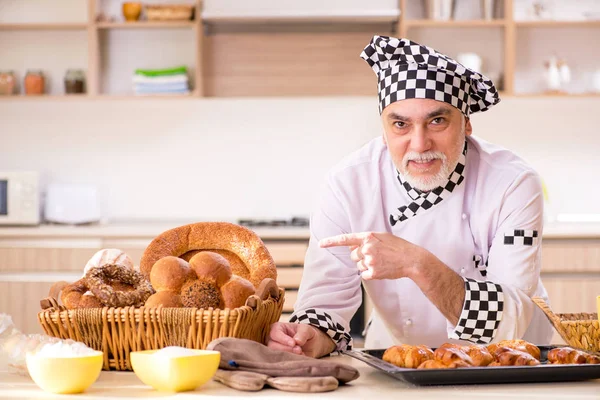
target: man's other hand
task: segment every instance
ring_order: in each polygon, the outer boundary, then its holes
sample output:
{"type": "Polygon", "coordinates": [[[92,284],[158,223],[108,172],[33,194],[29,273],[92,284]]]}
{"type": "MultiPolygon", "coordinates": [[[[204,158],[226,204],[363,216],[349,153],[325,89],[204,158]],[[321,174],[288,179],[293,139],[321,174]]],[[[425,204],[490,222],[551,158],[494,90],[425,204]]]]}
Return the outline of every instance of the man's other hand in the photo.
{"type": "Polygon", "coordinates": [[[305,324],[276,322],[272,324],[269,336],[267,339],[267,346],[272,349],[290,352],[316,358],[321,357],[330,353],[335,350],[335,344],[331,338],[323,332],[312,326],[305,324]]]}

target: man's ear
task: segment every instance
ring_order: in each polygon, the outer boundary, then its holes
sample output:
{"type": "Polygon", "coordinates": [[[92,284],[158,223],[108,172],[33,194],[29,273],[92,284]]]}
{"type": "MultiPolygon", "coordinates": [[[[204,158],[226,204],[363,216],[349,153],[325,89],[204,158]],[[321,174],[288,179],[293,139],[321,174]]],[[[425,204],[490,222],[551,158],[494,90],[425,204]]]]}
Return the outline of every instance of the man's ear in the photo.
{"type": "Polygon", "coordinates": [[[472,126],[470,120],[470,118],[466,117],[465,120],[465,136],[470,136],[472,133],[472,126]]]}

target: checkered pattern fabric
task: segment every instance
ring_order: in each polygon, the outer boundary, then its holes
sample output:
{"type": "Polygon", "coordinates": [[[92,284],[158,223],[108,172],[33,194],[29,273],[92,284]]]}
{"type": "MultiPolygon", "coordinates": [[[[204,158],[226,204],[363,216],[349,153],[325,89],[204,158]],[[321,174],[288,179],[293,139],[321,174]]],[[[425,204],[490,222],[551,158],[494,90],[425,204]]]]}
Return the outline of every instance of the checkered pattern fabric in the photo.
{"type": "Polygon", "coordinates": [[[516,229],[510,232],[509,232],[504,235],[504,245],[519,245],[532,246],[537,243],[538,239],[538,230],[530,230],[516,229]]]}
{"type": "Polygon", "coordinates": [[[484,278],[487,274],[488,260],[486,260],[484,264],[483,259],[484,258],[480,255],[474,255],[473,258],[474,265],[475,267],[481,274],[484,278]]]}
{"type": "Polygon", "coordinates": [[[379,112],[393,102],[411,98],[432,99],[448,103],[457,108],[467,116],[474,112],[485,111],[500,101],[498,92],[491,80],[483,75],[468,68],[447,56],[431,48],[408,40],[376,35],[364,49],[360,56],[367,62],[378,76],[379,106],[379,112]]]}
{"type": "Polygon", "coordinates": [[[486,281],[478,281],[464,277],[465,283],[465,302],[458,324],[450,338],[464,340],[480,344],[489,344],[494,338],[503,315],[504,295],[501,286],[492,282],[486,281]]]}
{"type": "Polygon", "coordinates": [[[315,327],[326,333],[336,344],[338,350],[352,350],[352,339],[349,333],[345,331],[344,327],[340,324],[335,322],[331,316],[328,313],[321,310],[313,309],[309,309],[295,312],[290,319],[289,322],[294,323],[301,323],[310,325],[315,327]]]}
{"type": "Polygon", "coordinates": [[[397,178],[409,196],[413,201],[408,205],[400,207],[390,215],[389,219],[392,226],[399,222],[403,222],[413,216],[438,204],[451,193],[455,190],[454,189],[464,181],[465,168],[466,162],[467,142],[465,141],[464,149],[455,168],[444,185],[427,192],[423,192],[411,186],[408,182],[403,180],[399,172],[397,178]]]}

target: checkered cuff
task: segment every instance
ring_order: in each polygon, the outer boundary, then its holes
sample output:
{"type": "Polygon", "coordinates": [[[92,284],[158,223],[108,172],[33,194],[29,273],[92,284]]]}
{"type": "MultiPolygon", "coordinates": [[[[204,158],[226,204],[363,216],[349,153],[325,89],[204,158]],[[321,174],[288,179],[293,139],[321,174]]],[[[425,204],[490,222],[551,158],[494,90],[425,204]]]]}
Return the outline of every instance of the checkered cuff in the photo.
{"type": "Polygon", "coordinates": [[[293,314],[289,321],[291,323],[301,323],[313,326],[326,333],[336,344],[336,350],[352,350],[352,339],[349,333],[345,331],[344,327],[340,324],[335,322],[329,314],[323,311],[315,309],[306,309],[308,310],[298,311],[293,314]]]}
{"type": "Polygon", "coordinates": [[[469,278],[465,278],[465,300],[458,324],[449,338],[454,339],[465,340],[480,344],[486,344],[491,343],[495,336],[500,322],[502,318],[504,302],[504,294],[501,286],[492,282],[486,281],[477,281],[469,278]]]}

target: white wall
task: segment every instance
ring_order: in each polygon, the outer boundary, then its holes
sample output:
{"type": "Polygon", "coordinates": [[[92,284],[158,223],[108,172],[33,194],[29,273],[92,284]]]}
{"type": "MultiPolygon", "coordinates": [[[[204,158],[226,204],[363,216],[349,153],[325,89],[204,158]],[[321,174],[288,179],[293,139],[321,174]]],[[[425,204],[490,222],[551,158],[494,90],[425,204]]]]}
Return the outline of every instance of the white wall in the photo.
{"type": "MultiPolygon", "coordinates": [[[[112,219],[165,219],[263,217],[306,215],[311,211],[320,182],[328,168],[349,152],[381,133],[376,101],[374,96],[350,98],[186,99],[92,100],[22,100],[0,102],[0,170],[15,169],[40,170],[45,182],[81,182],[97,184],[101,188],[106,215],[112,219]]],[[[547,184],[554,212],[600,213],[598,183],[600,136],[596,114],[600,108],[600,97],[576,98],[505,98],[498,106],[483,114],[473,116],[474,131],[480,136],[513,149],[536,167],[547,184]]]]}

